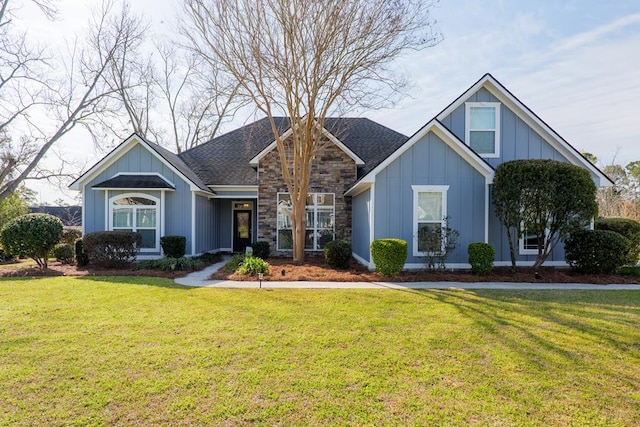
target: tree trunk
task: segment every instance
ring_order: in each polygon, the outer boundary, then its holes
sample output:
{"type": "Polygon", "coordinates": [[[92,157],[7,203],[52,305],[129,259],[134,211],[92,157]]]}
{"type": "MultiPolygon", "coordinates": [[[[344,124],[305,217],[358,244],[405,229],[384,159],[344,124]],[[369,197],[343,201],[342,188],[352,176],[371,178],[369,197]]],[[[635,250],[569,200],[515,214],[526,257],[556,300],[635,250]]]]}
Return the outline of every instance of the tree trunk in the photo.
{"type": "Polygon", "coordinates": [[[306,216],[305,212],[306,202],[306,197],[300,197],[300,200],[295,200],[292,196],[292,227],[293,249],[293,263],[300,264],[304,262],[305,254],[305,244],[306,238],[305,234],[306,226],[306,216]]]}
{"type": "Polygon", "coordinates": [[[516,273],[516,257],[515,246],[513,240],[513,236],[510,227],[506,227],[507,232],[507,236],[509,244],[511,263],[512,263],[511,268],[512,272],[516,273]]]}

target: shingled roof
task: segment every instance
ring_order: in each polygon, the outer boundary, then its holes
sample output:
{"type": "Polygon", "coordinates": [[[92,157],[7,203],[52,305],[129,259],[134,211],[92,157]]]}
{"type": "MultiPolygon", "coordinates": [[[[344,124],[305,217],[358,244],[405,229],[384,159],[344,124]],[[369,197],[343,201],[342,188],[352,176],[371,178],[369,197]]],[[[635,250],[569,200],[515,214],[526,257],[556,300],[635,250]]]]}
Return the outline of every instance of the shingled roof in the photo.
{"type": "MultiPolygon", "coordinates": [[[[255,122],[220,136],[208,142],[177,155],[206,185],[258,185],[256,170],[248,162],[275,140],[268,119],[264,118],[255,122]]],[[[326,118],[325,128],[361,159],[366,163],[358,169],[358,177],[363,176],[380,163],[404,143],[408,137],[370,120],[365,118],[326,118]]],[[[282,134],[289,128],[289,119],[282,117],[275,117],[276,125],[282,134]]]]}

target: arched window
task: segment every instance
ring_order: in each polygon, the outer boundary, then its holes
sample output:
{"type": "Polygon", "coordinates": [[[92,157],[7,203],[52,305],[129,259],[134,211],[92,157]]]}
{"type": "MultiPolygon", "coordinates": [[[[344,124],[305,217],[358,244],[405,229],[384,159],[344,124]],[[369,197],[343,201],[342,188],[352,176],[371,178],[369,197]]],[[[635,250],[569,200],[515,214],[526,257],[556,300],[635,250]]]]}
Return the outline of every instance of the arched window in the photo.
{"type": "Polygon", "coordinates": [[[142,236],[141,251],[153,251],[159,249],[158,212],[158,199],[150,196],[137,194],[128,195],[127,194],[116,196],[110,199],[111,220],[110,225],[111,230],[136,231],[142,236]]]}

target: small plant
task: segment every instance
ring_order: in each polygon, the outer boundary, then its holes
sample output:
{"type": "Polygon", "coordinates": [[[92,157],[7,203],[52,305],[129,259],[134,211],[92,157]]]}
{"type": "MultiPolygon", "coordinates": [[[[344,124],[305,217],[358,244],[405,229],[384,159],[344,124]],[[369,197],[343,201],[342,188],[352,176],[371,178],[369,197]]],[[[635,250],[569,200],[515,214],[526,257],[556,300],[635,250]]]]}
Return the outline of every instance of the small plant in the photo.
{"type": "Polygon", "coordinates": [[[581,230],[571,234],[565,243],[566,260],[570,267],[581,273],[593,274],[604,273],[614,273],[628,261],[628,240],[616,232],[605,230],[581,230]]]}
{"type": "Polygon", "coordinates": [[[244,275],[255,275],[261,273],[265,274],[269,274],[269,264],[265,261],[263,259],[251,256],[252,257],[245,257],[241,265],[236,271],[237,274],[244,275]]]}
{"type": "Polygon", "coordinates": [[[186,236],[162,236],[160,239],[160,243],[163,251],[167,258],[181,258],[185,256],[186,252],[186,236]]]}
{"type": "Polygon", "coordinates": [[[74,260],[74,245],[67,243],[60,243],[54,247],[53,253],[57,260],[58,261],[65,264],[72,264],[74,260]]]}
{"type": "Polygon", "coordinates": [[[88,233],[83,239],[84,250],[92,264],[109,268],[116,268],[126,266],[135,260],[141,240],[141,235],[135,232],[117,231],[103,231],[99,232],[88,233]]]}
{"type": "Polygon", "coordinates": [[[174,271],[197,270],[201,269],[204,263],[200,260],[195,258],[179,257],[180,258],[168,257],[158,259],[138,261],[134,267],[134,270],[148,269],[151,270],[174,271]]]}
{"type": "Polygon", "coordinates": [[[269,258],[270,254],[270,247],[269,242],[265,241],[256,241],[251,245],[253,249],[253,256],[260,258],[265,259],[269,258]]]}
{"type": "Polygon", "coordinates": [[[232,258],[224,265],[223,269],[228,272],[236,272],[242,264],[245,258],[244,254],[236,254],[232,256],[232,258]]]}
{"type": "Polygon", "coordinates": [[[446,258],[454,251],[458,244],[459,232],[449,227],[449,216],[443,218],[444,223],[441,227],[429,228],[424,228],[419,231],[418,236],[418,247],[421,248],[425,255],[425,262],[429,270],[435,270],[436,266],[440,269],[444,270],[446,266],[446,258]]]}
{"type": "Polygon", "coordinates": [[[70,226],[65,226],[63,229],[63,233],[61,243],[65,243],[74,244],[76,240],[82,237],[82,231],[80,227],[70,226]]]}
{"type": "Polygon", "coordinates": [[[75,241],[75,247],[76,265],[80,267],[83,267],[89,264],[89,259],[84,249],[83,240],[84,239],[80,238],[75,241]]]}
{"type": "Polygon", "coordinates": [[[490,244],[482,242],[470,243],[467,250],[469,257],[469,264],[470,262],[474,274],[484,275],[489,273],[493,268],[493,263],[495,259],[495,249],[490,244]]]}
{"type": "Polygon", "coordinates": [[[401,239],[389,238],[383,239],[374,240],[371,245],[371,257],[378,272],[385,276],[391,276],[400,273],[404,267],[407,256],[407,242],[401,239]]]}
{"type": "Polygon", "coordinates": [[[349,241],[343,240],[334,240],[328,242],[324,247],[324,254],[326,263],[331,267],[345,269],[349,267],[352,254],[352,247],[349,241]]]}
{"type": "Polygon", "coordinates": [[[46,214],[27,214],[16,218],[5,225],[0,232],[0,238],[2,242],[2,246],[6,252],[22,256],[27,256],[35,260],[38,266],[44,270],[48,268],[48,260],[49,254],[55,245],[59,243],[63,234],[63,224],[57,217],[46,214]]]}

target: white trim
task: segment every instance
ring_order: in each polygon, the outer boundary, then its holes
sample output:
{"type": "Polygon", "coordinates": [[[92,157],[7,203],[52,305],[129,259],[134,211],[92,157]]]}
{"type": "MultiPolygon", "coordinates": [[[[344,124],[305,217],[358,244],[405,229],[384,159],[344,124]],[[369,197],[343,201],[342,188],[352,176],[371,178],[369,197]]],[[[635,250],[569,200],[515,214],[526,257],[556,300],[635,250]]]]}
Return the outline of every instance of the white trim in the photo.
{"type": "Polygon", "coordinates": [[[501,103],[497,102],[465,102],[465,143],[471,147],[470,142],[470,132],[475,131],[494,131],[494,151],[491,153],[481,153],[475,150],[482,158],[499,158],[501,145],[500,132],[501,125],[500,118],[500,109],[501,103]],[[494,129],[471,129],[471,116],[470,112],[471,108],[477,108],[482,107],[494,108],[494,122],[495,126],[494,129]]]}
{"type": "Polygon", "coordinates": [[[108,190],[119,191],[130,191],[128,190],[134,191],[132,190],[139,191],[162,191],[160,192],[169,191],[175,191],[175,189],[165,188],[149,188],[127,187],[102,187],[100,188],[92,188],[93,191],[104,191],[108,190]]]}
{"type": "Polygon", "coordinates": [[[500,83],[495,78],[489,74],[485,74],[481,79],[468,89],[458,98],[437,116],[437,120],[443,120],[454,111],[458,108],[483,86],[486,89],[519,118],[535,131],[548,143],[559,152],[573,164],[582,166],[598,177],[600,181],[599,186],[604,187],[614,186],[614,183],[596,167],[579,154],[575,149],[556,132],[540,119],[531,110],[515,97],[500,83]]]}
{"type": "MultiPolygon", "coordinates": [[[[542,267],[569,267],[569,264],[565,261],[545,261],[542,267]]],[[[516,261],[516,266],[525,267],[530,267],[534,265],[535,261],[516,261]]],[[[511,261],[494,261],[494,266],[499,267],[511,267],[511,261]]]]}
{"type": "Polygon", "coordinates": [[[82,187],[81,196],[82,194],[81,216],[81,220],[82,222],[81,227],[82,235],[83,237],[86,233],[86,187],[82,187]]]}
{"type": "Polygon", "coordinates": [[[194,254],[196,251],[196,199],[196,194],[192,191],[191,212],[191,254],[194,254]]]}
{"type": "Polygon", "coordinates": [[[413,185],[411,186],[413,193],[413,219],[412,223],[413,231],[413,256],[418,257],[425,256],[427,253],[423,251],[419,251],[418,244],[418,209],[419,194],[427,192],[432,193],[440,193],[442,198],[441,202],[442,212],[441,210],[440,220],[436,221],[436,220],[430,222],[439,223],[444,227],[444,220],[447,216],[447,193],[450,187],[449,185],[413,185]]]}
{"type": "MultiPolygon", "coordinates": [[[[445,263],[445,270],[454,270],[467,269],[471,269],[471,264],[467,263],[445,263]]],[[[424,263],[405,263],[403,270],[414,270],[427,269],[427,265],[423,262],[424,263]]]]}
{"type": "MultiPolygon", "coordinates": [[[[325,136],[353,160],[357,166],[365,165],[365,162],[336,137],[325,128],[323,127],[321,131],[324,136],[325,136]]],[[[273,140],[269,145],[249,161],[249,164],[253,166],[258,166],[260,160],[277,146],[276,140],[273,140]]],[[[289,129],[283,133],[280,137],[281,140],[285,140],[294,133],[290,126],[289,129]]]]}
{"type": "MultiPolygon", "coordinates": [[[[129,193],[117,194],[107,198],[108,203],[107,206],[107,220],[106,218],[107,225],[104,230],[113,231],[113,213],[114,209],[113,202],[123,198],[135,197],[142,198],[153,201],[155,204],[154,208],[156,213],[155,238],[155,246],[152,248],[140,248],[139,253],[159,252],[161,253],[160,241],[161,219],[161,205],[160,207],[161,198],[156,197],[145,193],[135,192],[131,192],[129,193]]],[[[137,219],[135,213],[133,219],[137,231],[137,219]]],[[[127,207],[123,205],[121,209],[125,209],[127,207]]],[[[150,209],[150,207],[146,207],[143,209],[150,209]]],[[[106,197],[108,192],[104,192],[106,197]]],[[[146,230],[151,228],[142,228],[146,230]]]]}
{"type": "Polygon", "coordinates": [[[219,190],[220,191],[258,191],[259,185],[207,185],[213,191],[219,190]]]}
{"type": "MultiPolygon", "coordinates": [[[[369,251],[369,259],[372,260],[371,247],[372,242],[375,240],[375,184],[370,184],[370,206],[369,219],[370,223],[369,232],[369,241],[368,245],[369,251]]],[[[373,266],[372,262],[370,266],[373,266]]]]}
{"type": "Polygon", "coordinates": [[[352,257],[359,263],[366,267],[368,270],[372,271],[376,270],[372,262],[367,261],[363,258],[358,255],[354,252],[352,252],[352,257]]]}
{"type": "Polygon", "coordinates": [[[490,200],[489,194],[490,192],[490,184],[486,183],[485,184],[485,207],[484,230],[484,243],[489,243],[489,220],[490,200]]]}
{"type": "Polygon", "coordinates": [[[475,169],[484,176],[486,182],[491,183],[495,172],[493,168],[476,153],[454,135],[436,119],[432,119],[386,159],[366,175],[345,193],[346,196],[351,196],[359,193],[364,185],[371,184],[375,181],[377,175],[408,150],[426,135],[431,131],[465,160],[475,169]]]}
{"type": "Polygon", "coordinates": [[[104,230],[109,230],[109,225],[110,217],[111,213],[109,209],[109,190],[106,190],[104,194],[105,217],[104,226],[104,230]]]}
{"type": "MultiPolygon", "coordinates": [[[[165,191],[161,191],[160,194],[160,207],[159,205],[160,213],[160,237],[165,236],[166,231],[165,230],[165,191]]],[[[164,252],[162,246],[163,245],[160,245],[160,254],[164,256],[164,252]]]]}

